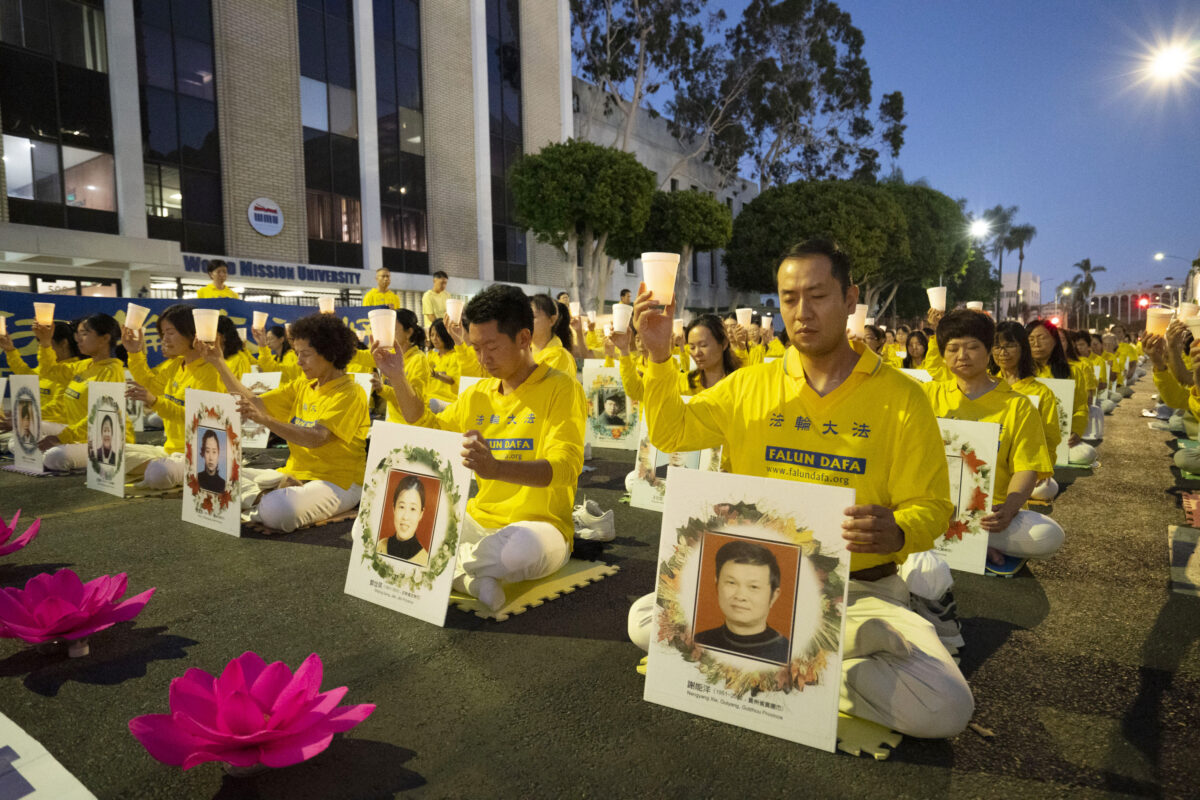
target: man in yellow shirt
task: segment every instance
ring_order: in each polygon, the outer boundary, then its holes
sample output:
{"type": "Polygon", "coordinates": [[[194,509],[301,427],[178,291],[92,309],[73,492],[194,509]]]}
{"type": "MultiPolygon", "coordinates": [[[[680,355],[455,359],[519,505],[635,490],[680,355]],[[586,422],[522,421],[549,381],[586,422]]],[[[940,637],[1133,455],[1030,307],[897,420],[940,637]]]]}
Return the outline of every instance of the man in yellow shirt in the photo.
{"type": "Polygon", "coordinates": [[[504,583],[542,578],[559,570],[569,558],[574,531],[572,515],[576,486],[582,470],[585,413],[577,380],[545,364],[538,364],[532,355],[533,313],[529,298],[515,287],[495,283],[474,297],[464,310],[470,344],[489,377],[467,388],[449,407],[434,415],[408,381],[404,354],[375,345],[372,352],[383,374],[392,382],[399,407],[407,423],[464,433],[463,463],[474,471],[479,493],[469,501],[458,552],[455,585],[494,610],[505,604],[504,583]]]}
{"type": "Polygon", "coordinates": [[[400,300],[397,294],[389,290],[391,277],[390,271],[385,267],[380,267],[376,272],[377,287],[368,291],[363,299],[363,306],[386,306],[393,309],[399,309],[400,300]]]}
{"type": "Polygon", "coordinates": [[[448,282],[448,274],[440,270],[433,273],[433,288],[424,293],[422,299],[422,311],[424,318],[424,327],[431,325],[435,319],[444,319],[446,312],[446,301],[450,296],[446,289],[448,282]]]}
{"type": "Polygon", "coordinates": [[[218,299],[222,298],[237,299],[238,294],[226,285],[228,274],[228,265],[223,260],[213,259],[208,264],[207,271],[210,277],[210,284],[197,291],[197,299],[218,299]]]}
{"type": "Polygon", "coordinates": [[[650,355],[646,370],[644,408],[651,442],[663,452],[690,451],[723,445],[730,457],[730,470],[735,473],[846,486],[856,489],[856,504],[844,510],[843,533],[851,558],[840,709],[911,735],[928,738],[952,737],[964,729],[975,707],[968,685],[930,623],[909,608],[909,592],[897,569],[909,554],[927,550],[947,528],[952,511],[942,440],[933,412],[919,385],[846,337],[847,320],[858,302],[859,290],[850,284],[850,258],[831,241],[811,240],[793,248],[778,268],[777,281],[784,325],[792,344],[782,360],[739,371],[683,404],[673,366],[669,363],[672,307],[657,311],[651,294],[641,293],[634,308],[637,326],[650,355]]]}

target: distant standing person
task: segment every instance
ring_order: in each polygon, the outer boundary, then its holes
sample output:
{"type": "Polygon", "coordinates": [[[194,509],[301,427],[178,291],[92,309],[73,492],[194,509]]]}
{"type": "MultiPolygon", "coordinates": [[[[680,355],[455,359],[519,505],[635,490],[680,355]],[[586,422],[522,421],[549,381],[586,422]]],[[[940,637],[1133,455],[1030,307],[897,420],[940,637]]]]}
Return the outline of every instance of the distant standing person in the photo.
{"type": "Polygon", "coordinates": [[[226,284],[229,270],[226,262],[219,259],[214,259],[208,262],[207,271],[210,277],[210,284],[200,289],[197,294],[197,299],[215,299],[224,298],[237,299],[238,295],[230,288],[226,284]]]}
{"type": "Polygon", "coordinates": [[[393,309],[398,309],[400,305],[400,300],[397,294],[389,290],[391,277],[390,271],[385,267],[380,267],[376,272],[377,287],[368,291],[363,298],[363,306],[387,306],[393,309]]]}
{"type": "Polygon", "coordinates": [[[426,327],[432,324],[434,320],[442,320],[446,313],[446,301],[450,296],[446,289],[448,281],[448,274],[440,270],[434,273],[433,288],[425,292],[422,299],[422,311],[426,327]]]}
{"type": "Polygon", "coordinates": [[[630,289],[622,289],[619,296],[620,297],[619,302],[626,305],[632,305],[632,295],[630,289]]]}

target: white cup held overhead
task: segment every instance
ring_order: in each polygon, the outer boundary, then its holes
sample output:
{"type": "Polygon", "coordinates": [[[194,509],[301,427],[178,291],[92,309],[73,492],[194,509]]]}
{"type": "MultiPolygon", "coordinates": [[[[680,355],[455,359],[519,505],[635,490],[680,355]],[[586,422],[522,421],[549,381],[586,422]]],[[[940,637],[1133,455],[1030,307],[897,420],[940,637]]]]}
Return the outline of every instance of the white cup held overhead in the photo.
{"type": "Polygon", "coordinates": [[[966,303],[966,308],[970,310],[977,311],[983,311],[983,301],[970,301],[966,303]]]}
{"type": "Polygon", "coordinates": [[[451,322],[457,324],[461,323],[462,314],[465,305],[463,300],[458,298],[448,298],[446,301],[446,312],[451,322]]]}
{"type": "Polygon", "coordinates": [[[1188,302],[1181,302],[1178,308],[1178,318],[1181,320],[1191,319],[1200,315],[1200,304],[1188,302]]]}
{"type": "Polygon", "coordinates": [[[253,313],[253,329],[258,330],[264,330],[268,320],[269,316],[267,312],[255,311],[253,313]]]}
{"type": "Polygon", "coordinates": [[[393,346],[395,339],[396,311],[391,308],[371,310],[368,314],[372,337],[382,347],[389,348],[393,346]]]}
{"type": "Polygon", "coordinates": [[[625,304],[618,304],[613,307],[613,318],[612,325],[615,332],[623,333],[628,331],[629,324],[633,313],[633,307],[625,304]]]}
{"type": "Polygon", "coordinates": [[[735,311],[736,318],[738,325],[744,328],[749,326],[752,322],[753,312],[753,308],[737,308],[735,311]]]}
{"type": "Polygon", "coordinates": [[[196,331],[196,337],[201,341],[209,343],[215,342],[217,338],[218,321],[221,313],[218,309],[211,309],[193,308],[192,313],[196,331]]]}
{"type": "Polygon", "coordinates": [[[674,319],[673,322],[673,331],[674,335],[678,336],[682,336],[684,332],[685,326],[683,319],[674,319]]]}
{"type": "Polygon", "coordinates": [[[652,294],[654,301],[665,306],[673,302],[676,275],[680,257],[678,253],[644,252],[641,256],[643,271],[643,281],[648,289],[652,294]]]}
{"type": "Polygon", "coordinates": [[[1146,314],[1147,314],[1146,329],[1147,333],[1161,336],[1165,334],[1173,313],[1172,309],[1166,308],[1148,308],[1146,314]]]}
{"type": "Polygon", "coordinates": [[[138,330],[142,328],[147,317],[150,309],[146,307],[130,302],[127,307],[125,326],[133,330],[138,330]]]}
{"type": "Polygon", "coordinates": [[[331,296],[322,296],[318,298],[319,313],[334,314],[334,306],[335,298],[331,296]]]}
{"type": "Polygon", "coordinates": [[[929,287],[927,292],[931,309],[939,311],[946,311],[946,287],[929,287]]]}
{"type": "Polygon", "coordinates": [[[35,320],[38,325],[47,326],[52,325],[54,321],[54,315],[55,303],[34,302],[33,305],[35,313],[35,320]]]}
{"type": "Polygon", "coordinates": [[[849,321],[849,334],[854,337],[858,338],[862,338],[865,332],[866,316],[868,310],[868,306],[864,304],[857,304],[856,309],[849,321]]]}

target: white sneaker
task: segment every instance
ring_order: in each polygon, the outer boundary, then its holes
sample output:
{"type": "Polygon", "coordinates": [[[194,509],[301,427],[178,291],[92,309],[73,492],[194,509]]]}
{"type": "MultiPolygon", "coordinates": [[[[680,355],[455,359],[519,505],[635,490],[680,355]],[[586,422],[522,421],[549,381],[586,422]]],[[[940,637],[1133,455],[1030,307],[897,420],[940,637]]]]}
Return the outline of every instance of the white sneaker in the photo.
{"type": "Polygon", "coordinates": [[[613,510],[603,511],[595,501],[588,500],[574,509],[573,516],[576,537],[585,540],[606,542],[615,539],[615,531],[613,510]]]}

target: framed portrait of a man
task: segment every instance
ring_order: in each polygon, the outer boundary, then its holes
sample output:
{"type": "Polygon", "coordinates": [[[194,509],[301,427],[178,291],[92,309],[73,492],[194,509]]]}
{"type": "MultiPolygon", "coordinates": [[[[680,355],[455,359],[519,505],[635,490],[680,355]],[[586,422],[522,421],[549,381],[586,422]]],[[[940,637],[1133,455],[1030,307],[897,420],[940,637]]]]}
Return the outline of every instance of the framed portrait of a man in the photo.
{"type": "Polygon", "coordinates": [[[119,496],[124,496],[125,465],[124,460],[127,426],[125,412],[125,384],[118,382],[93,382],[87,383],[87,395],[88,409],[86,483],[88,488],[119,496]]]}

